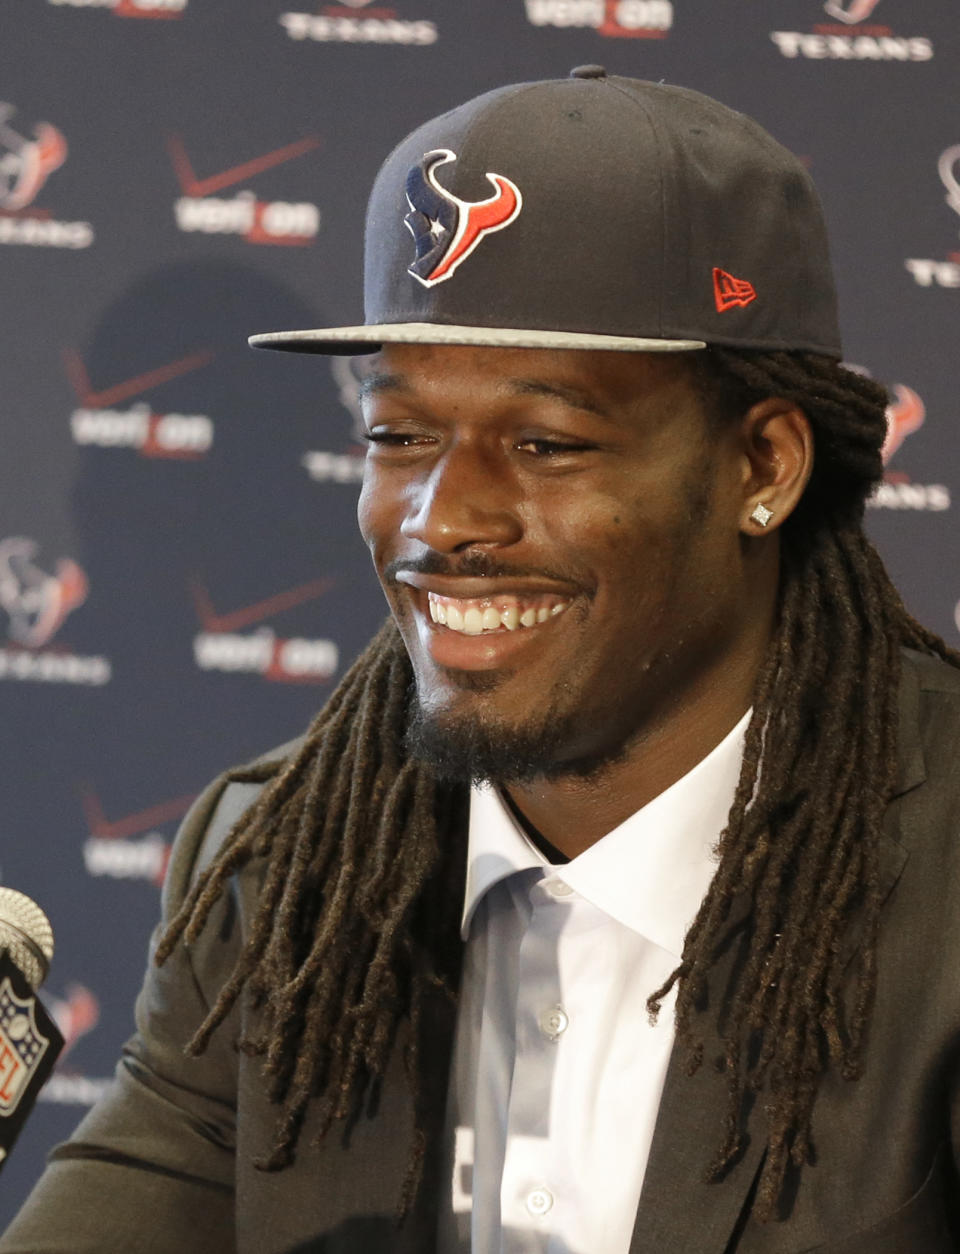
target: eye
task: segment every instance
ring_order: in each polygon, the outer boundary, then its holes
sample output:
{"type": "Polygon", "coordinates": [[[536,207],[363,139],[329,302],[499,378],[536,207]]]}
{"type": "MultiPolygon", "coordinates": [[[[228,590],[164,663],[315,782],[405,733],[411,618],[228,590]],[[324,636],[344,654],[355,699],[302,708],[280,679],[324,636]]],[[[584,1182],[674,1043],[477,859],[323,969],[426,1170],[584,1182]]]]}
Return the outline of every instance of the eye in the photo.
{"type": "Polygon", "coordinates": [[[370,445],[391,448],[402,448],[428,442],[428,437],[416,432],[381,428],[376,428],[372,430],[361,432],[361,438],[370,445]]]}
{"type": "Polygon", "coordinates": [[[530,437],[518,441],[514,447],[518,450],[539,458],[554,458],[591,451],[595,446],[587,443],[552,437],[530,437]]]}

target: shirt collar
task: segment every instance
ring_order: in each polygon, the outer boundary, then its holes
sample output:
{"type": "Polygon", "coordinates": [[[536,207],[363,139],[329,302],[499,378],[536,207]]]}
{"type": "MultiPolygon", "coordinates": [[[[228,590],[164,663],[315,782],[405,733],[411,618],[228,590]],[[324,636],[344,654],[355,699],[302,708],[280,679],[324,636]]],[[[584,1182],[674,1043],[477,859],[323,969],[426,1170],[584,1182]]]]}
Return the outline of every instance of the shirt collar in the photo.
{"type": "MultiPolygon", "coordinates": [[[[599,909],[680,959],[685,935],[716,870],[714,847],[726,823],[738,782],[745,732],[751,715],[749,710],[725,738],[684,776],[576,858],[550,871],[599,909]]],[[[462,930],[465,939],[479,900],[494,884],[515,872],[547,865],[544,856],[531,844],[495,788],[487,784],[472,788],[468,844],[468,863],[462,930]]]]}
{"type": "Polygon", "coordinates": [[[468,842],[468,861],[462,922],[462,936],[466,939],[474,912],[481,898],[499,881],[516,872],[546,866],[546,859],[531,843],[493,785],[484,783],[471,788],[468,842]]]}

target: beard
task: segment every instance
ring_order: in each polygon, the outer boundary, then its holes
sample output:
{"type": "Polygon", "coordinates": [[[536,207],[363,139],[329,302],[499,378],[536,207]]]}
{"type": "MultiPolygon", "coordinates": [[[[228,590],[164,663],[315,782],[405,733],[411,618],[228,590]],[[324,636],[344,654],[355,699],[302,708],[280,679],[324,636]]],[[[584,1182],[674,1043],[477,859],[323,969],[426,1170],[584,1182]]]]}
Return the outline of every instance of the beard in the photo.
{"type": "MultiPolygon", "coordinates": [[[[509,724],[504,720],[488,716],[469,717],[425,710],[413,692],[405,740],[407,751],[432,769],[441,781],[472,785],[487,782],[506,785],[570,776],[585,779],[599,774],[603,768],[624,756],[626,745],[617,745],[579,757],[569,755],[569,744],[577,742],[583,716],[579,711],[561,713],[561,703],[556,697],[538,717],[523,724],[509,724]]],[[[489,676],[474,676],[468,685],[481,692],[495,686],[496,680],[489,676]]]]}

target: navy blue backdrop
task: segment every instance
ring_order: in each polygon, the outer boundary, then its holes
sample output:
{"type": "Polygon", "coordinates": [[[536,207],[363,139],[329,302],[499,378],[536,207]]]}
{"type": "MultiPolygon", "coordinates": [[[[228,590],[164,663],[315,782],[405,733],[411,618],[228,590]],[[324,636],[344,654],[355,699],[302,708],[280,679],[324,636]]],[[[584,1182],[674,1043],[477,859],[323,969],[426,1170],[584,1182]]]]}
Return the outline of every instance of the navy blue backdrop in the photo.
{"type": "Polygon", "coordinates": [[[580,62],[697,88],[753,115],[809,164],[825,201],[838,272],[847,359],[891,386],[887,479],[871,505],[870,526],[913,611],[955,644],[960,643],[960,544],[952,504],[960,482],[956,358],[960,320],[960,22],[946,0],[788,0],[760,6],[713,0],[505,0],[492,4],[360,0],[287,9],[284,0],[26,0],[5,7],[0,55],[0,337],[4,443],[0,469],[0,690],[3,707],[0,879],[34,896],[51,915],[59,945],[46,995],[69,1045],[2,1179],[0,1227],[10,1218],[53,1142],[66,1134],[103,1085],[129,1027],[171,836],[190,800],[213,774],[299,732],[385,612],[354,523],[360,452],[354,437],[354,376],[349,362],[253,353],[244,340],[253,331],[359,321],[361,237],[366,192],[381,158],[405,132],[428,116],[502,82],[561,75],[580,62]]]}

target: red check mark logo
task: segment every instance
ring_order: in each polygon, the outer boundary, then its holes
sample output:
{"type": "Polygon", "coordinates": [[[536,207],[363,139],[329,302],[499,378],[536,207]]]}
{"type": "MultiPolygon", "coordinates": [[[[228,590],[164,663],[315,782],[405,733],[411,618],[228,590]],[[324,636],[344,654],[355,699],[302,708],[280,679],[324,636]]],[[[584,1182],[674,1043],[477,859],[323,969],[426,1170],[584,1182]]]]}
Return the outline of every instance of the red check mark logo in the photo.
{"type": "Polygon", "coordinates": [[[244,607],[222,614],[215,611],[207,590],[200,579],[192,580],[191,588],[197,615],[205,632],[211,633],[233,632],[321,596],[333,585],[333,580],[328,578],[312,580],[244,607]]]}
{"type": "Polygon", "coordinates": [[[167,147],[173,167],[184,195],[193,198],[204,197],[246,180],[264,171],[296,158],[321,146],[321,140],[317,137],[308,137],[284,146],[218,173],[200,179],[196,177],[182,141],[178,135],[170,135],[167,140],[167,147]]]}
{"type": "Polygon", "coordinates": [[[194,353],[101,390],[93,389],[84,361],[75,350],[65,350],[64,362],[67,375],[81,404],[90,409],[103,408],[123,401],[206,365],[213,360],[214,355],[209,349],[194,353]]]}
{"type": "Polygon", "coordinates": [[[184,795],[114,820],[107,819],[98,796],[92,787],[84,786],[81,791],[81,803],[91,837],[102,839],[124,839],[183,817],[198,794],[184,795]]]}

